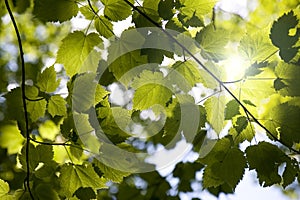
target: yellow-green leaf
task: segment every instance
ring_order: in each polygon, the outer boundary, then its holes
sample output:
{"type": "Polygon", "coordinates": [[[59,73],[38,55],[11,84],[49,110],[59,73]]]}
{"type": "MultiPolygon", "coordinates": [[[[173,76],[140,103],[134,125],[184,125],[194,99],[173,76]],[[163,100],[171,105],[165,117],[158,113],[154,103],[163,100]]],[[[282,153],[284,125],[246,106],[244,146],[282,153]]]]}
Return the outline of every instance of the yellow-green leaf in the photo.
{"type": "Polygon", "coordinates": [[[75,74],[78,73],[88,59],[90,59],[90,54],[95,46],[96,46],[102,42],[102,41],[99,36],[95,33],[91,33],[87,35],[86,35],[82,32],[78,31],[74,31],[76,32],[71,33],[65,38],[64,38],[60,47],[57,53],[57,62],[63,64],[66,71],[67,75],[71,77],[75,74]]]}

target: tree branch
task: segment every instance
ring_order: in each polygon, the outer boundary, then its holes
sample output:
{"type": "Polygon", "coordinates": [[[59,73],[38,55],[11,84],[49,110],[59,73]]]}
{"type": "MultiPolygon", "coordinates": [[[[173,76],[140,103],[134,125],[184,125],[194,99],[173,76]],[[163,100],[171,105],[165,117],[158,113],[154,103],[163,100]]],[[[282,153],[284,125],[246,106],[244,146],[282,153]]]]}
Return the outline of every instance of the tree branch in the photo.
{"type": "Polygon", "coordinates": [[[14,27],[15,32],[17,37],[19,49],[20,56],[21,62],[21,67],[22,75],[21,73],[22,79],[21,87],[22,95],[22,100],[24,112],[25,124],[26,127],[25,128],[26,134],[25,132],[26,138],[26,176],[25,180],[28,191],[30,195],[31,199],[34,199],[30,186],[30,175],[29,156],[29,146],[30,142],[29,123],[28,116],[27,112],[25,84],[25,79],[26,79],[24,55],[22,43],[20,35],[19,30],[18,28],[12,12],[9,5],[8,0],[5,0],[5,2],[6,8],[8,12],[14,27]]]}

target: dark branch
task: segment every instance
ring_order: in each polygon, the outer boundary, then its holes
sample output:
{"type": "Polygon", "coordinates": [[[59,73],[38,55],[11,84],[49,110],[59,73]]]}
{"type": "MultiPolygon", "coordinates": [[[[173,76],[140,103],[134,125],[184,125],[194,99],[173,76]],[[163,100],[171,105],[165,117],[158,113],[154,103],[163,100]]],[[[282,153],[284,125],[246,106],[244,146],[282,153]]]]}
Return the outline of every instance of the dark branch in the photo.
{"type": "Polygon", "coordinates": [[[37,99],[31,99],[26,96],[25,95],[25,99],[29,101],[39,101],[44,99],[46,98],[42,97],[37,99]]]}
{"type": "Polygon", "coordinates": [[[22,80],[21,86],[22,96],[22,101],[23,105],[26,130],[26,156],[26,170],[27,172],[25,180],[28,191],[30,195],[31,199],[34,199],[30,186],[30,175],[29,156],[29,146],[30,142],[29,123],[27,111],[25,88],[25,78],[26,80],[25,73],[25,65],[23,48],[21,39],[19,31],[15,20],[12,12],[9,5],[8,0],[5,0],[5,2],[6,8],[8,12],[14,27],[15,32],[17,37],[20,55],[21,60],[22,80]]]}

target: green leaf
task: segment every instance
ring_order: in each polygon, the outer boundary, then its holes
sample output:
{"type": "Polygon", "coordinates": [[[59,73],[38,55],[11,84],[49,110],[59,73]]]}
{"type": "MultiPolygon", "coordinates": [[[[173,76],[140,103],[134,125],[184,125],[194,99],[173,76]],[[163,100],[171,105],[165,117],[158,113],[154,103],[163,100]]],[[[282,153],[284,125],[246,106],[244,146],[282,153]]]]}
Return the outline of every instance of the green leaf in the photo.
{"type": "MultiPolygon", "coordinates": [[[[260,105],[262,99],[264,99],[269,98],[273,93],[274,95],[275,90],[273,86],[273,80],[267,75],[262,74],[258,79],[247,79],[244,81],[240,83],[236,84],[237,89],[233,91],[233,94],[243,100],[247,100],[253,102],[251,103],[257,106],[260,105]]],[[[275,75],[270,75],[271,77],[275,75]]]]}
{"type": "Polygon", "coordinates": [[[280,17],[273,23],[270,33],[270,37],[272,41],[273,44],[279,48],[283,48],[283,49],[292,47],[298,40],[298,39],[300,35],[300,29],[298,28],[297,27],[297,32],[295,36],[290,36],[289,33],[290,29],[294,28],[298,25],[298,21],[297,16],[295,16],[293,11],[290,11],[290,12],[286,14],[286,13],[280,17]]]}
{"type": "Polygon", "coordinates": [[[139,74],[144,67],[137,67],[147,63],[147,56],[141,54],[141,50],[145,42],[145,38],[140,33],[133,29],[128,30],[124,31],[119,39],[111,42],[111,44],[108,48],[108,56],[107,61],[109,65],[109,70],[113,73],[117,80],[118,80],[126,86],[131,82],[132,78],[139,74]]]}
{"type": "Polygon", "coordinates": [[[55,91],[59,85],[60,83],[60,79],[58,80],[56,80],[56,74],[54,66],[52,66],[50,67],[45,69],[42,73],[38,75],[37,81],[37,85],[42,92],[46,92],[50,93],[55,91]]]}
{"type": "Polygon", "coordinates": [[[284,103],[277,105],[273,105],[274,102],[271,102],[265,106],[265,112],[260,115],[259,118],[264,119],[264,124],[273,135],[278,137],[281,140],[287,145],[291,147],[294,143],[299,143],[300,141],[300,135],[296,133],[298,132],[295,130],[299,130],[300,126],[299,122],[300,116],[300,110],[299,106],[289,105],[289,103],[284,103]]]}
{"type": "Polygon", "coordinates": [[[233,127],[229,129],[229,134],[233,136],[233,139],[236,145],[237,144],[244,142],[246,140],[250,142],[253,138],[255,134],[254,129],[254,127],[248,121],[246,117],[242,116],[237,116],[239,117],[234,117],[232,120],[233,127]]]}
{"type": "Polygon", "coordinates": [[[29,0],[18,0],[16,1],[12,1],[13,4],[16,10],[19,14],[23,13],[27,10],[26,9],[30,7],[31,1],[29,0]]]}
{"type": "Polygon", "coordinates": [[[179,10],[180,12],[180,14],[184,15],[186,19],[183,20],[187,20],[190,19],[194,16],[198,17],[200,19],[204,19],[204,16],[213,12],[213,8],[215,5],[217,1],[215,0],[204,0],[200,1],[188,0],[179,0],[179,2],[181,5],[179,10]]]}
{"type": "Polygon", "coordinates": [[[212,60],[217,62],[218,61],[226,58],[226,52],[227,52],[224,48],[228,42],[229,38],[229,33],[225,30],[218,29],[214,29],[214,26],[211,24],[204,28],[199,32],[197,34],[195,40],[199,43],[201,50],[201,54],[205,59],[212,60]]]}
{"type": "Polygon", "coordinates": [[[81,187],[90,187],[95,191],[98,189],[102,189],[108,187],[105,185],[106,181],[106,180],[102,178],[100,178],[94,170],[92,166],[88,164],[86,165],[79,165],[65,164],[61,167],[60,172],[60,178],[59,176],[60,185],[64,186],[63,188],[62,186],[60,193],[65,196],[68,197],[72,197],[76,190],[80,188],[81,187]]]}
{"type": "Polygon", "coordinates": [[[237,133],[240,133],[247,127],[248,123],[248,119],[244,116],[239,116],[236,121],[234,127],[236,129],[237,133]]]}
{"type": "Polygon", "coordinates": [[[274,80],[274,87],[276,91],[280,91],[282,89],[286,88],[287,86],[282,80],[281,78],[278,78],[274,80]]]}
{"type": "Polygon", "coordinates": [[[38,168],[34,173],[35,176],[40,179],[49,178],[53,177],[57,171],[58,163],[56,163],[56,162],[52,160],[52,161],[47,162],[47,164],[45,164],[38,168]]]}
{"type": "MultiPolygon", "coordinates": [[[[93,59],[93,54],[90,54],[95,46],[99,45],[102,41],[99,36],[95,33],[91,33],[87,35],[86,35],[82,32],[78,31],[74,31],[76,32],[71,33],[66,37],[62,40],[62,43],[57,53],[57,62],[63,64],[66,71],[67,75],[71,77],[75,74],[79,72],[81,68],[83,68],[85,63],[89,61],[89,59],[93,59]]],[[[95,66],[96,68],[99,66],[95,66]]]]}
{"type": "MultiPolygon", "coordinates": [[[[91,20],[95,18],[95,15],[88,6],[83,6],[79,8],[80,13],[83,15],[84,15],[85,18],[89,20],[91,20]]],[[[92,5],[95,10],[96,10],[95,6],[92,5]]],[[[93,3],[92,1],[91,3],[93,3]]]]}
{"type": "Polygon", "coordinates": [[[256,107],[255,103],[254,105],[250,100],[243,100],[244,103],[251,106],[256,107]]]}
{"type": "Polygon", "coordinates": [[[112,181],[116,183],[121,183],[123,180],[123,178],[128,176],[131,174],[128,172],[123,172],[119,170],[112,168],[102,163],[95,159],[93,161],[93,165],[99,168],[104,175],[103,176],[108,180],[112,181]]]}
{"type": "Polygon", "coordinates": [[[296,177],[299,172],[299,166],[298,162],[294,159],[291,159],[291,161],[287,161],[287,164],[284,171],[283,176],[282,174],[283,181],[282,185],[284,188],[293,183],[296,177]]]}
{"type": "Polygon", "coordinates": [[[44,117],[46,110],[47,101],[44,99],[37,101],[27,101],[27,112],[28,112],[30,117],[33,122],[37,121],[40,117],[44,117]]]}
{"type": "Polygon", "coordinates": [[[167,20],[171,19],[174,14],[173,9],[173,8],[175,5],[173,0],[161,0],[158,5],[158,10],[159,16],[166,20],[167,20]]]}
{"type": "Polygon", "coordinates": [[[261,73],[262,71],[261,67],[262,68],[263,68],[267,66],[268,64],[269,63],[265,61],[265,62],[256,63],[258,62],[253,63],[247,70],[246,69],[245,76],[255,76],[261,73]]]}
{"type": "Polygon", "coordinates": [[[95,105],[99,103],[104,100],[105,97],[109,94],[111,93],[107,91],[101,86],[102,85],[97,84],[95,95],[95,103],[94,103],[95,105]]]}
{"type": "Polygon", "coordinates": [[[246,160],[241,150],[235,147],[230,149],[229,149],[227,153],[220,163],[216,163],[212,165],[212,171],[219,177],[223,180],[230,186],[233,188],[235,188],[239,181],[242,179],[246,165],[246,160]]]}
{"type": "MultiPolygon", "coordinates": [[[[158,8],[160,0],[144,0],[143,3],[143,5],[138,7],[141,11],[145,14],[153,21],[157,24],[161,24],[161,19],[159,15],[158,8]]],[[[155,27],[155,25],[142,15],[138,12],[136,10],[133,12],[132,19],[133,17],[132,21],[134,22],[136,28],[140,28],[144,27],[146,28],[151,27],[155,27]]]]}
{"type": "MultiPolygon", "coordinates": [[[[206,70],[200,68],[199,71],[200,69],[201,78],[200,82],[206,87],[215,90],[219,90],[219,82],[214,79],[206,70]]],[[[223,80],[224,75],[226,74],[224,70],[212,62],[210,61],[209,61],[205,63],[205,65],[209,71],[215,75],[219,80],[223,80]]]]}
{"type": "Polygon", "coordinates": [[[83,188],[84,187],[79,188],[74,194],[77,198],[78,196],[78,199],[96,199],[96,195],[94,191],[93,192],[92,188],[88,187],[83,188]]]}
{"type": "Polygon", "coordinates": [[[25,89],[26,95],[27,98],[35,100],[33,99],[36,99],[37,96],[38,98],[39,90],[38,88],[34,86],[30,86],[26,85],[25,89]]]}
{"type": "Polygon", "coordinates": [[[69,20],[73,17],[77,15],[78,11],[78,6],[76,2],[75,1],[63,0],[58,1],[54,0],[34,0],[33,14],[39,19],[44,22],[50,21],[55,22],[57,21],[62,22],[69,20]]]}
{"type": "Polygon", "coordinates": [[[100,125],[103,130],[108,136],[111,141],[115,143],[119,143],[124,141],[128,136],[129,138],[128,130],[131,120],[131,111],[124,109],[120,107],[114,107],[110,109],[109,110],[107,114],[107,115],[103,117],[105,119],[102,119],[100,125]]]}
{"type": "Polygon", "coordinates": [[[196,179],[195,176],[196,176],[196,172],[201,170],[204,166],[202,164],[198,163],[178,163],[173,171],[173,175],[174,177],[178,177],[180,179],[178,187],[179,190],[184,192],[193,191],[193,190],[191,187],[191,182],[196,179]]]}
{"type": "Polygon", "coordinates": [[[293,64],[290,64],[281,62],[275,67],[275,72],[278,78],[274,81],[274,88],[283,96],[300,96],[300,87],[299,89],[300,82],[300,78],[299,80],[300,74],[300,67],[293,64]]]}
{"type": "Polygon", "coordinates": [[[22,92],[20,87],[19,87],[12,90],[3,96],[6,98],[7,113],[6,111],[5,115],[6,119],[12,120],[16,120],[18,122],[19,128],[22,134],[23,134],[23,131],[25,131],[25,123],[21,123],[24,121],[24,111],[22,99],[22,92]]]}
{"type": "MultiPolygon", "coordinates": [[[[279,54],[283,61],[288,62],[292,60],[296,55],[298,52],[299,47],[291,47],[293,48],[285,49],[281,49],[279,52],[279,54]]],[[[299,32],[300,34],[300,31],[299,32]]]]}
{"type": "MultiPolygon", "coordinates": [[[[30,156],[29,161],[28,159],[30,171],[36,171],[36,169],[39,163],[43,163],[46,165],[50,162],[52,161],[54,153],[53,151],[53,147],[50,145],[39,145],[35,147],[34,145],[30,143],[29,146],[29,150],[30,156]]],[[[26,171],[27,171],[26,162],[27,164],[26,155],[26,144],[22,147],[21,154],[18,155],[18,157],[23,169],[26,171]]]]}
{"type": "Polygon", "coordinates": [[[254,169],[256,170],[259,181],[260,184],[265,187],[281,183],[281,177],[278,173],[278,167],[283,163],[290,160],[289,159],[277,146],[276,146],[266,142],[261,142],[257,145],[251,146],[249,146],[246,150],[247,157],[250,168],[250,169],[254,169]]]}
{"type": "MultiPolygon", "coordinates": [[[[104,15],[108,17],[108,19],[109,19],[113,21],[118,21],[126,19],[131,13],[132,12],[131,10],[132,8],[123,0],[101,0],[105,7],[104,8],[104,15]]],[[[134,2],[133,0],[129,0],[130,3],[134,4],[134,2]]]]}
{"type": "Polygon", "coordinates": [[[72,106],[73,110],[74,110],[80,113],[80,112],[84,112],[95,105],[95,96],[97,88],[97,82],[95,81],[96,75],[93,73],[88,73],[82,75],[75,79],[73,88],[72,93],[72,106]]]}
{"type": "Polygon", "coordinates": [[[160,31],[153,30],[152,33],[147,35],[145,42],[142,49],[141,50],[141,55],[147,55],[149,64],[150,63],[159,63],[159,64],[163,61],[164,57],[165,56],[172,57],[173,55],[174,46],[174,42],[170,40],[171,39],[166,36],[166,34],[160,31]],[[155,48],[150,48],[150,47],[154,47],[155,48]]]}
{"type": "Polygon", "coordinates": [[[184,24],[187,26],[196,27],[200,27],[204,26],[204,23],[202,19],[196,16],[196,12],[194,12],[193,16],[189,19],[186,20],[184,24]]]}
{"type": "Polygon", "coordinates": [[[94,22],[95,27],[98,33],[102,36],[106,38],[110,38],[110,37],[114,36],[113,29],[113,24],[106,18],[102,16],[100,16],[96,18],[94,22]]]}
{"type": "Polygon", "coordinates": [[[66,114],[66,102],[62,97],[58,95],[53,95],[55,96],[51,96],[48,103],[48,111],[52,117],[57,116],[65,116],[66,114]]]}
{"type": "Polygon", "coordinates": [[[42,183],[36,186],[38,187],[35,188],[36,194],[38,199],[43,200],[49,199],[54,200],[58,200],[60,199],[56,191],[54,190],[53,185],[48,183],[49,184],[42,183]]]}
{"type": "Polygon", "coordinates": [[[39,133],[42,138],[47,139],[53,141],[54,141],[56,137],[59,133],[60,131],[58,127],[53,121],[49,120],[46,121],[42,124],[40,125],[38,129],[39,133]]]}
{"type": "Polygon", "coordinates": [[[240,114],[239,107],[240,106],[237,101],[233,99],[234,100],[229,101],[226,105],[225,110],[225,120],[230,120],[235,116],[240,114]]]}
{"type": "MultiPolygon", "coordinates": [[[[172,67],[172,69],[174,69],[181,74],[184,78],[190,85],[192,87],[201,81],[201,77],[202,77],[200,73],[199,69],[195,62],[190,61],[180,62],[182,61],[177,61],[172,67]]],[[[171,71],[170,73],[172,73],[171,71]]],[[[191,89],[190,87],[189,89],[191,89]]]]}
{"type": "Polygon", "coordinates": [[[9,184],[1,179],[0,180],[0,196],[1,198],[5,197],[8,193],[10,189],[9,186],[9,184]]]}
{"type": "Polygon", "coordinates": [[[224,182],[224,181],[213,173],[212,166],[206,166],[204,170],[203,179],[203,187],[206,188],[213,187],[217,187],[225,183],[224,182]]]}
{"type": "Polygon", "coordinates": [[[236,147],[231,147],[231,142],[229,138],[224,138],[219,140],[210,152],[203,158],[198,161],[202,162],[208,165],[205,169],[204,173],[203,182],[206,187],[216,187],[224,183],[224,182],[228,184],[233,190],[241,179],[242,179],[246,165],[246,160],[243,154],[243,152],[236,147]]]}
{"type": "Polygon", "coordinates": [[[221,131],[224,127],[225,123],[225,114],[224,110],[226,106],[227,100],[226,102],[226,97],[223,95],[221,94],[217,96],[219,97],[212,96],[214,97],[211,97],[205,101],[204,106],[206,110],[207,116],[207,120],[208,122],[216,132],[218,134],[220,134],[221,131]]]}
{"type": "Polygon", "coordinates": [[[2,148],[6,148],[9,155],[18,153],[21,150],[23,142],[25,141],[25,139],[21,134],[16,123],[15,122],[11,122],[11,123],[1,125],[0,128],[0,147],[2,148]]]}
{"type": "Polygon", "coordinates": [[[267,61],[272,59],[273,58],[268,56],[273,55],[277,48],[273,46],[270,40],[266,35],[267,34],[265,29],[260,30],[262,31],[258,31],[254,33],[248,34],[247,34],[241,39],[239,47],[238,46],[239,51],[243,57],[252,63],[265,61],[266,58],[269,58],[267,61]]]}
{"type": "MultiPolygon", "coordinates": [[[[148,66],[139,68],[138,66],[140,66],[147,63],[147,58],[145,55],[141,55],[141,54],[140,50],[137,50],[130,52],[120,56],[112,63],[109,66],[109,68],[113,73],[116,79],[126,86],[130,85],[129,84],[135,76],[139,74],[142,70],[147,69],[151,70],[150,69],[154,67],[150,65],[149,64],[148,66]]],[[[109,60],[110,56],[108,56],[109,60]]]]}
{"type": "Polygon", "coordinates": [[[168,86],[167,82],[165,81],[162,73],[158,72],[153,72],[145,70],[142,74],[141,74],[139,79],[135,79],[134,83],[132,85],[136,90],[136,91],[133,98],[133,108],[136,109],[141,110],[145,110],[157,104],[164,106],[165,106],[167,102],[168,102],[172,95],[172,92],[168,86]]]}
{"type": "Polygon", "coordinates": [[[182,24],[178,19],[179,18],[173,18],[169,20],[168,21],[166,25],[166,29],[170,29],[180,33],[185,31],[185,29],[182,24]]]}

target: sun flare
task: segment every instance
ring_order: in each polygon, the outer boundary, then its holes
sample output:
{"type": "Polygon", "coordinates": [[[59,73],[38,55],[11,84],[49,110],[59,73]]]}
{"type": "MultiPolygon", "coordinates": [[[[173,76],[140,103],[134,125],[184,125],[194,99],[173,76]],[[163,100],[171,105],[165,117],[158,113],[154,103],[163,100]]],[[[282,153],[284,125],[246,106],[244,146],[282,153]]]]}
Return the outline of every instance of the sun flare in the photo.
{"type": "Polygon", "coordinates": [[[246,62],[241,56],[237,55],[233,55],[229,57],[224,63],[225,70],[226,74],[226,82],[232,82],[240,79],[243,78],[244,74],[245,74],[246,66],[247,66],[246,62]]]}

